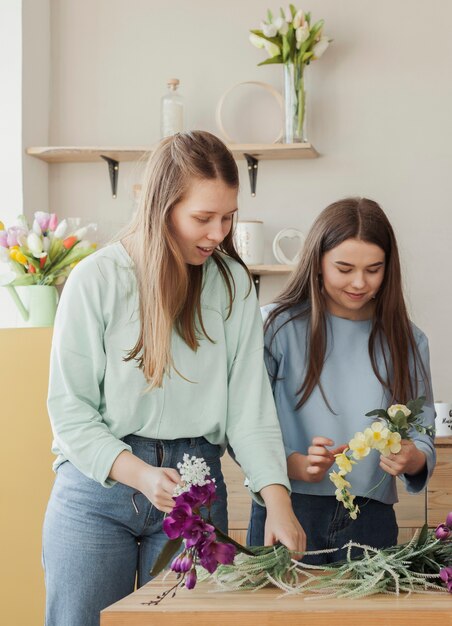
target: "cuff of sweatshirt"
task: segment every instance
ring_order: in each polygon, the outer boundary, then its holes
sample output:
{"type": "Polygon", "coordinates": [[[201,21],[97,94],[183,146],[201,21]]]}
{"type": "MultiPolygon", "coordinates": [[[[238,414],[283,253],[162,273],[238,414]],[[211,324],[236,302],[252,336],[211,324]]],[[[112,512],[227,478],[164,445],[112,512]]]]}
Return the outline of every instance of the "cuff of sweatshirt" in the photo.
{"type": "Polygon", "coordinates": [[[93,478],[99,482],[104,487],[109,488],[115,485],[117,481],[109,478],[111,468],[117,457],[124,451],[132,452],[132,447],[119,440],[116,441],[106,446],[100,451],[98,460],[96,458],[96,465],[93,469],[93,478]]]}
{"type": "Polygon", "coordinates": [[[435,456],[432,454],[431,449],[427,444],[422,441],[415,441],[415,444],[418,449],[426,455],[426,464],[422,470],[416,475],[408,475],[404,474],[400,476],[400,478],[404,484],[407,492],[413,494],[419,493],[423,489],[425,488],[435,466],[435,456]]]}
{"type": "Polygon", "coordinates": [[[274,480],[260,486],[257,490],[254,485],[252,486],[249,480],[246,478],[244,483],[248,490],[252,499],[258,504],[265,507],[265,503],[263,499],[260,494],[261,489],[265,487],[273,484],[277,484],[285,487],[289,495],[291,494],[291,487],[288,478],[280,480],[274,480]]]}

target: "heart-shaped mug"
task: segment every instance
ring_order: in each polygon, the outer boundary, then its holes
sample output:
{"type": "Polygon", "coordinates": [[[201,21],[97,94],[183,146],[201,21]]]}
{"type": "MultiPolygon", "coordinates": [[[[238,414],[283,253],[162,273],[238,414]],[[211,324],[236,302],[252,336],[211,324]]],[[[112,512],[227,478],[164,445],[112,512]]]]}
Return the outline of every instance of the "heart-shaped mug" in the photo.
{"type": "Polygon", "coordinates": [[[286,228],[277,233],[273,241],[273,253],[277,261],[282,264],[290,265],[294,265],[298,263],[304,242],[305,237],[301,231],[293,228],[286,228]],[[281,248],[281,241],[287,238],[288,239],[295,239],[299,241],[299,248],[294,257],[290,259],[286,256],[281,248]]]}

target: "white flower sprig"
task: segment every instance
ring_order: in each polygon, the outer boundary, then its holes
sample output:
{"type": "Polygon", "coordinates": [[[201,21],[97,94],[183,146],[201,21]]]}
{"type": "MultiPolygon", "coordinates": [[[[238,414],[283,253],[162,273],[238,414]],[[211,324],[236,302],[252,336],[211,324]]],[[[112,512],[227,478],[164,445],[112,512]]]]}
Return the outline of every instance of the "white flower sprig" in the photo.
{"type": "Polygon", "coordinates": [[[183,482],[183,485],[176,487],[174,495],[177,496],[185,492],[189,491],[192,485],[203,486],[215,481],[214,479],[210,479],[210,468],[203,459],[195,456],[190,456],[189,454],[185,453],[183,457],[183,463],[179,462],[177,466],[183,482]]]}

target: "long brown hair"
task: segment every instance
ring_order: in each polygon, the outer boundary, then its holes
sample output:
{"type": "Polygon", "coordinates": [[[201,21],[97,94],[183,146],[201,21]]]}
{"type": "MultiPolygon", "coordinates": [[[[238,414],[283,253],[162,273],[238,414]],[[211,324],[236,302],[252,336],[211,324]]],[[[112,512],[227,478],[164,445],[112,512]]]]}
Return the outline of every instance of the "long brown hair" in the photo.
{"type": "MultiPolygon", "coordinates": [[[[219,179],[232,188],[238,189],[239,183],[237,166],[231,153],[217,137],[205,131],[193,131],[174,135],[162,140],[150,157],[145,171],[140,202],[133,220],[123,236],[130,254],[134,262],[138,285],[140,317],[141,324],[139,338],[125,358],[126,362],[135,358],[143,372],[150,389],[161,386],[164,376],[173,368],[177,371],[171,352],[171,336],[174,328],[194,352],[199,346],[199,339],[203,335],[209,339],[204,327],[201,311],[201,295],[203,266],[187,265],[172,233],[170,225],[170,215],[174,206],[181,201],[193,180],[212,180],[219,179]]],[[[229,313],[235,296],[235,284],[228,266],[218,251],[234,259],[247,269],[235,250],[232,229],[212,256],[224,280],[229,297],[229,313]]]]}
{"type": "Polygon", "coordinates": [[[296,306],[295,312],[274,332],[273,337],[284,324],[296,318],[308,318],[307,369],[297,394],[299,398],[296,408],[301,408],[318,384],[325,402],[331,409],[320,382],[320,378],[325,358],[327,335],[326,301],[322,292],[321,263],[323,255],[348,239],[353,238],[377,245],[385,252],[385,268],[383,281],[375,297],[375,303],[368,349],[374,373],[383,386],[390,391],[392,401],[403,402],[416,397],[418,392],[418,369],[427,383],[427,375],[421,361],[404,301],[399,256],[396,239],[391,225],[385,213],[377,203],[367,198],[346,198],[330,205],[319,215],[308,234],[300,260],[286,287],[276,300],[276,305],[267,318],[265,328],[267,333],[279,314],[296,306]],[[379,372],[376,355],[379,348],[384,360],[385,372],[379,372]],[[414,361],[414,372],[411,377],[409,365],[410,353],[414,361]]]}

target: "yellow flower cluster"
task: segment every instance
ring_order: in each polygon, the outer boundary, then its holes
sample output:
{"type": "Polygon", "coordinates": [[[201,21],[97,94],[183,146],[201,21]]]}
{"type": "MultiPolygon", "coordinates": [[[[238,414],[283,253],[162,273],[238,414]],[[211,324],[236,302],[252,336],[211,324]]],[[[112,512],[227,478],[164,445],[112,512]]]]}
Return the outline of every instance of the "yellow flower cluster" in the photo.
{"type": "MultiPolygon", "coordinates": [[[[335,455],[335,461],[339,471],[332,471],[329,475],[330,479],[336,487],[335,495],[337,500],[342,502],[344,506],[349,512],[351,518],[356,519],[359,513],[359,507],[354,503],[355,497],[350,491],[351,484],[344,477],[351,472],[354,464],[368,455],[371,450],[376,450],[384,456],[398,453],[401,448],[401,435],[397,432],[392,432],[382,421],[374,421],[371,425],[362,432],[356,432],[353,438],[349,441],[348,446],[342,453],[335,455]]],[[[397,406],[397,410],[401,410],[402,405],[393,405],[397,406]]],[[[393,407],[389,408],[387,413],[389,413],[393,407]]],[[[409,410],[403,405],[403,409],[409,410]]]]}

